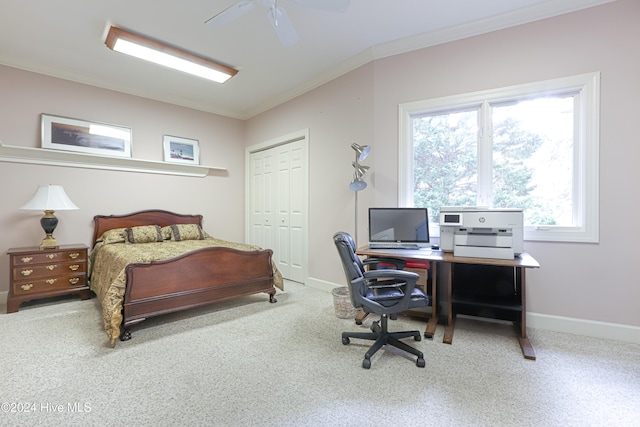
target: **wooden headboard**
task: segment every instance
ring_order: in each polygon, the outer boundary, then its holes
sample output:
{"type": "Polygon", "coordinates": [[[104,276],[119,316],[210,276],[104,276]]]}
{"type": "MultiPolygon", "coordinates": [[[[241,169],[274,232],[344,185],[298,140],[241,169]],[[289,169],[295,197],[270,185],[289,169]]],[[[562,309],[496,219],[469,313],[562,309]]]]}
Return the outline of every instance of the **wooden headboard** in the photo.
{"type": "Polygon", "coordinates": [[[158,225],[162,227],[174,224],[196,224],[202,226],[202,215],[187,215],[174,213],[162,210],[146,210],[129,214],[121,215],[98,215],[94,216],[94,229],[92,243],[92,247],[96,241],[105,231],[117,228],[124,228],[145,225],[158,225]]]}

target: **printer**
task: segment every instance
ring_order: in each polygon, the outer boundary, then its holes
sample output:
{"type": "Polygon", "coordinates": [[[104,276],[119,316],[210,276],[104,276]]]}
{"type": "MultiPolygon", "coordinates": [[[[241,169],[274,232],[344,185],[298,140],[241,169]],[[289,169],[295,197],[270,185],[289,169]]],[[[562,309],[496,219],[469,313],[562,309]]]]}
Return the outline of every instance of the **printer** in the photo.
{"type": "Polygon", "coordinates": [[[512,259],[523,252],[523,209],[472,207],[440,207],[440,249],[446,252],[453,252],[454,256],[482,258],[505,259],[512,259]]]}

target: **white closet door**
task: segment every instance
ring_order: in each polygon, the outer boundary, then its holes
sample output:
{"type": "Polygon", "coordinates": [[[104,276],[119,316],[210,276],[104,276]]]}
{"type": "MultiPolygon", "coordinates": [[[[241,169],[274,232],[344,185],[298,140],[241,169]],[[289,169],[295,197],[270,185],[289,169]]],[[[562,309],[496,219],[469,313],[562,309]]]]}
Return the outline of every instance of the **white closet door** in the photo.
{"type": "Polygon", "coordinates": [[[275,243],[275,231],[274,226],[275,222],[274,201],[270,195],[274,192],[274,170],[273,153],[266,151],[255,153],[251,156],[252,181],[251,204],[251,213],[250,217],[251,225],[251,243],[266,248],[272,248],[275,243]]]}
{"type": "Polygon", "coordinates": [[[254,152],[250,154],[251,176],[250,198],[251,202],[251,214],[250,243],[274,250],[273,258],[283,276],[288,279],[304,283],[306,276],[306,217],[307,195],[306,146],[305,141],[300,140],[280,145],[261,151],[254,152]]]}
{"type": "Polygon", "coordinates": [[[288,144],[290,146],[289,157],[289,175],[290,179],[289,192],[289,256],[290,279],[295,281],[304,282],[306,273],[305,258],[305,245],[307,230],[305,229],[307,202],[307,181],[305,146],[302,141],[298,141],[288,144]]]}
{"type": "Polygon", "coordinates": [[[274,255],[277,265],[284,277],[290,278],[290,258],[291,254],[290,245],[290,214],[289,210],[290,202],[290,181],[291,183],[289,160],[290,153],[289,144],[285,144],[274,148],[268,151],[275,151],[277,158],[277,166],[276,191],[272,194],[272,198],[276,201],[277,216],[276,233],[276,245],[274,251],[274,255]]]}

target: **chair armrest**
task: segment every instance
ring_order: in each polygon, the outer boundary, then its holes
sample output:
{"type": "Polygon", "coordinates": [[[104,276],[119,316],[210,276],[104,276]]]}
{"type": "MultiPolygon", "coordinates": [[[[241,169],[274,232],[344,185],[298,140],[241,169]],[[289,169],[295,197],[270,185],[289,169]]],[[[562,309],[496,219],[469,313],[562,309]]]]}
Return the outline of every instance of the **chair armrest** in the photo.
{"type": "Polygon", "coordinates": [[[360,291],[353,294],[357,307],[362,307],[365,311],[383,314],[388,314],[397,313],[408,309],[416,283],[420,276],[416,273],[401,270],[389,269],[383,269],[379,270],[370,270],[365,272],[363,276],[352,281],[352,286],[360,291]],[[378,300],[366,296],[368,292],[367,290],[372,291],[379,288],[380,292],[386,293],[396,288],[400,293],[401,297],[385,301],[384,305],[378,300]],[[376,281],[383,281],[386,280],[399,280],[400,284],[388,283],[381,283],[380,286],[376,286],[376,281]],[[386,287],[389,291],[383,291],[386,287]]]}
{"type": "Polygon", "coordinates": [[[419,274],[402,270],[386,269],[381,270],[372,270],[365,272],[364,277],[367,286],[371,289],[396,288],[401,288],[405,292],[410,294],[419,278],[419,274]]]}
{"type": "Polygon", "coordinates": [[[371,257],[365,259],[362,261],[365,266],[374,266],[374,268],[377,268],[377,265],[381,263],[390,264],[394,265],[396,269],[401,270],[405,269],[406,262],[405,260],[394,258],[385,258],[371,257]]]}
{"type": "Polygon", "coordinates": [[[375,281],[367,284],[368,288],[373,289],[395,288],[402,288],[406,286],[406,282],[393,282],[389,283],[390,281],[375,281]]]}
{"type": "Polygon", "coordinates": [[[364,278],[368,280],[374,280],[386,278],[394,279],[398,279],[406,281],[413,281],[414,283],[418,280],[420,276],[416,273],[402,270],[386,269],[381,269],[379,270],[369,270],[364,273],[364,278]]]}

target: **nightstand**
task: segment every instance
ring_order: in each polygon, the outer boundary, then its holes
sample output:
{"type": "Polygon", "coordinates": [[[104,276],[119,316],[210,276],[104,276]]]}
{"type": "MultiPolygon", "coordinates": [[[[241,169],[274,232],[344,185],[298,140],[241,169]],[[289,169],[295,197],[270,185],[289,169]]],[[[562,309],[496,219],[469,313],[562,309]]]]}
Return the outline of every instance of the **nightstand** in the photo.
{"type": "Polygon", "coordinates": [[[10,268],[11,272],[9,293],[7,300],[7,313],[18,312],[19,304],[35,299],[78,293],[83,300],[91,298],[91,292],[88,286],[87,273],[88,247],[84,245],[62,245],[56,248],[44,249],[37,247],[13,248],[6,251],[10,257],[10,268]]]}

